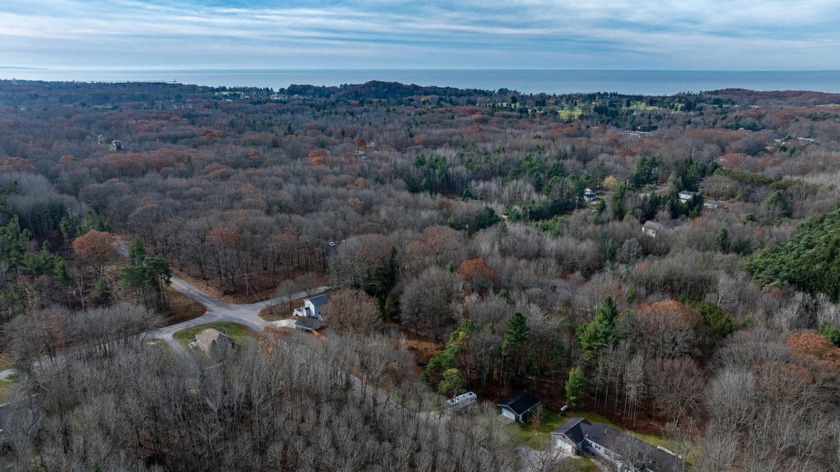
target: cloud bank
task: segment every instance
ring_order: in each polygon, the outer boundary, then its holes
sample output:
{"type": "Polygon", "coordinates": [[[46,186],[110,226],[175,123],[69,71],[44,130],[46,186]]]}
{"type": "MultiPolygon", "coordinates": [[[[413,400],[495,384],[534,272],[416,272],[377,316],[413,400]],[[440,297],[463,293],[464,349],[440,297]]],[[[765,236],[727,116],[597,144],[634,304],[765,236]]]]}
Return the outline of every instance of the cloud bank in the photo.
{"type": "Polygon", "coordinates": [[[37,2],[6,2],[0,8],[0,65],[60,68],[444,68],[796,70],[801,69],[840,69],[840,9],[833,0],[777,1],[734,0],[727,2],[705,0],[617,2],[604,0],[410,1],[393,0],[301,1],[192,1],[126,0],[108,1],[46,0],[37,2]]]}

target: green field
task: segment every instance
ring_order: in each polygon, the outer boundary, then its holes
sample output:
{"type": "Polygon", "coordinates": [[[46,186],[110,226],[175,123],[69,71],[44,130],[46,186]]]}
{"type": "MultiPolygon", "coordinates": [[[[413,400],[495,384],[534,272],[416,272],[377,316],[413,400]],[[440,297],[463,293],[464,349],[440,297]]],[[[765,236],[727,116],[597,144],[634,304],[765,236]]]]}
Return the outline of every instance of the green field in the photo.
{"type": "MultiPolygon", "coordinates": [[[[534,428],[534,424],[521,424],[517,423],[517,429],[516,433],[521,442],[535,449],[543,449],[550,444],[550,433],[571,417],[582,417],[587,419],[591,423],[598,422],[608,424],[618,429],[625,430],[619,426],[614,424],[604,417],[596,413],[586,412],[573,412],[563,416],[555,412],[543,408],[538,428],[534,428]]],[[[644,435],[639,437],[647,438],[644,435]]]]}
{"type": "Polygon", "coordinates": [[[238,344],[242,344],[246,339],[255,337],[255,333],[249,328],[239,323],[227,322],[212,322],[188,327],[173,334],[173,337],[185,348],[189,348],[189,343],[193,341],[196,334],[207,328],[214,328],[227,334],[238,344]]]}
{"type": "Polygon", "coordinates": [[[570,108],[565,106],[564,108],[558,109],[557,112],[561,119],[567,120],[570,119],[577,119],[581,116],[583,112],[581,108],[577,107],[570,108]]]}
{"type": "Polygon", "coordinates": [[[644,102],[640,101],[631,102],[629,109],[633,110],[642,111],[646,111],[659,110],[660,107],[648,104],[644,102]]]}

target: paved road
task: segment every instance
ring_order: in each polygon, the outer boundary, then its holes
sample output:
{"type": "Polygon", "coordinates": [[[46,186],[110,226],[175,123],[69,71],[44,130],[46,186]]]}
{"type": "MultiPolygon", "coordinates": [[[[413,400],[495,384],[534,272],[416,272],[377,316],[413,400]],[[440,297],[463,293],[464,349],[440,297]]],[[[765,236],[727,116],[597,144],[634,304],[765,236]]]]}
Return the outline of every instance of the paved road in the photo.
{"type": "MultiPolygon", "coordinates": [[[[174,333],[183,329],[201,324],[213,322],[234,322],[242,324],[258,332],[270,323],[258,316],[261,310],[270,305],[288,302],[285,298],[274,298],[260,302],[249,304],[234,304],[223,301],[209,294],[178,277],[172,276],[171,281],[171,286],[180,292],[204,305],[207,310],[203,315],[194,319],[161,328],[145,333],[148,337],[161,339],[168,343],[176,352],[184,353],[183,347],[172,337],[174,333]]],[[[321,286],[309,291],[309,296],[305,290],[292,294],[294,300],[326,292],[330,288],[326,286],[321,286]]],[[[287,320],[282,320],[278,322],[270,322],[274,327],[291,327],[294,323],[287,320]]],[[[128,257],[128,247],[121,243],[117,245],[118,251],[124,256],[128,257]]],[[[0,371],[0,379],[4,379],[15,373],[13,369],[0,371]]]]}
{"type": "MultiPolygon", "coordinates": [[[[161,328],[149,333],[151,337],[160,338],[164,340],[176,349],[182,348],[173,338],[173,333],[192,326],[213,322],[234,322],[243,324],[258,332],[270,324],[257,315],[264,307],[279,303],[286,303],[286,299],[274,298],[265,301],[249,304],[234,304],[220,300],[185,281],[177,277],[172,277],[172,287],[191,298],[203,304],[207,309],[206,313],[201,316],[191,320],[161,328]]],[[[304,290],[291,295],[294,300],[326,292],[329,287],[321,286],[309,291],[310,295],[304,290]]],[[[281,322],[273,324],[282,326],[290,324],[281,322]]]]}

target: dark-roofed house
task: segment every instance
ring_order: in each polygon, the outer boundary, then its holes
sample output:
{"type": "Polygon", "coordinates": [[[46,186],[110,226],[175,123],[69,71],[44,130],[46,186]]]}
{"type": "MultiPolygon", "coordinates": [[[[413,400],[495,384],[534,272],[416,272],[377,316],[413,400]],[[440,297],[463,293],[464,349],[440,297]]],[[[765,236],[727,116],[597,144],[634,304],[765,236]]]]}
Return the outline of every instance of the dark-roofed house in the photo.
{"type": "Polygon", "coordinates": [[[663,448],[654,446],[605,424],[599,423],[592,424],[584,418],[572,418],[552,432],[552,438],[555,445],[569,452],[578,453],[589,452],[605,459],[616,465],[619,471],[627,470],[649,472],[681,472],[684,468],[683,458],[663,448]]]}
{"type": "Polygon", "coordinates": [[[195,346],[208,356],[217,352],[222,352],[222,350],[232,349],[235,347],[235,343],[233,339],[225,333],[213,328],[208,328],[195,335],[195,346]]]}
{"type": "Polygon", "coordinates": [[[320,330],[323,328],[323,324],[318,320],[314,318],[306,317],[298,317],[295,321],[295,328],[307,332],[312,333],[320,330]]]}
{"type": "Polygon", "coordinates": [[[538,399],[528,391],[515,394],[504,401],[498,404],[501,414],[506,417],[521,423],[527,421],[532,413],[536,410],[540,403],[538,399]]]}
{"type": "Polygon", "coordinates": [[[588,420],[575,417],[568,420],[562,425],[552,432],[552,438],[555,446],[559,447],[570,453],[580,453],[582,449],[582,444],[584,440],[583,434],[579,424],[588,420]]]}
{"type": "Polygon", "coordinates": [[[327,304],[330,298],[329,294],[322,294],[315,297],[305,299],[303,307],[294,310],[294,316],[304,316],[321,320],[323,313],[323,306],[327,304]]]}

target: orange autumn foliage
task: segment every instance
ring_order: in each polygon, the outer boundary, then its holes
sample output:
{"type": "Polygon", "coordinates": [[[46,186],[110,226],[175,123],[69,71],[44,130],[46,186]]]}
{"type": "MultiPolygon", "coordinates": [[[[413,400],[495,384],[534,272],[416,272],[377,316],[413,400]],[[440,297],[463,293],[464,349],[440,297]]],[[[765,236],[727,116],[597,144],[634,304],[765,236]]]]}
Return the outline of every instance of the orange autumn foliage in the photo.
{"type": "Polygon", "coordinates": [[[835,377],[840,377],[840,349],[832,344],[826,337],[811,331],[800,331],[790,334],[785,344],[798,362],[816,371],[827,373],[835,377]]]}
{"type": "Polygon", "coordinates": [[[73,252],[81,259],[99,268],[106,263],[118,258],[118,253],[114,244],[116,240],[114,236],[106,232],[91,230],[77,237],[72,243],[73,252]]]}
{"type": "Polygon", "coordinates": [[[18,157],[10,157],[1,163],[0,164],[0,172],[25,172],[36,173],[38,172],[34,165],[29,160],[18,157]]]}
{"type": "Polygon", "coordinates": [[[489,289],[498,282],[498,278],[494,270],[485,262],[483,258],[465,260],[459,267],[457,271],[470,286],[473,291],[480,291],[489,289]]]}

